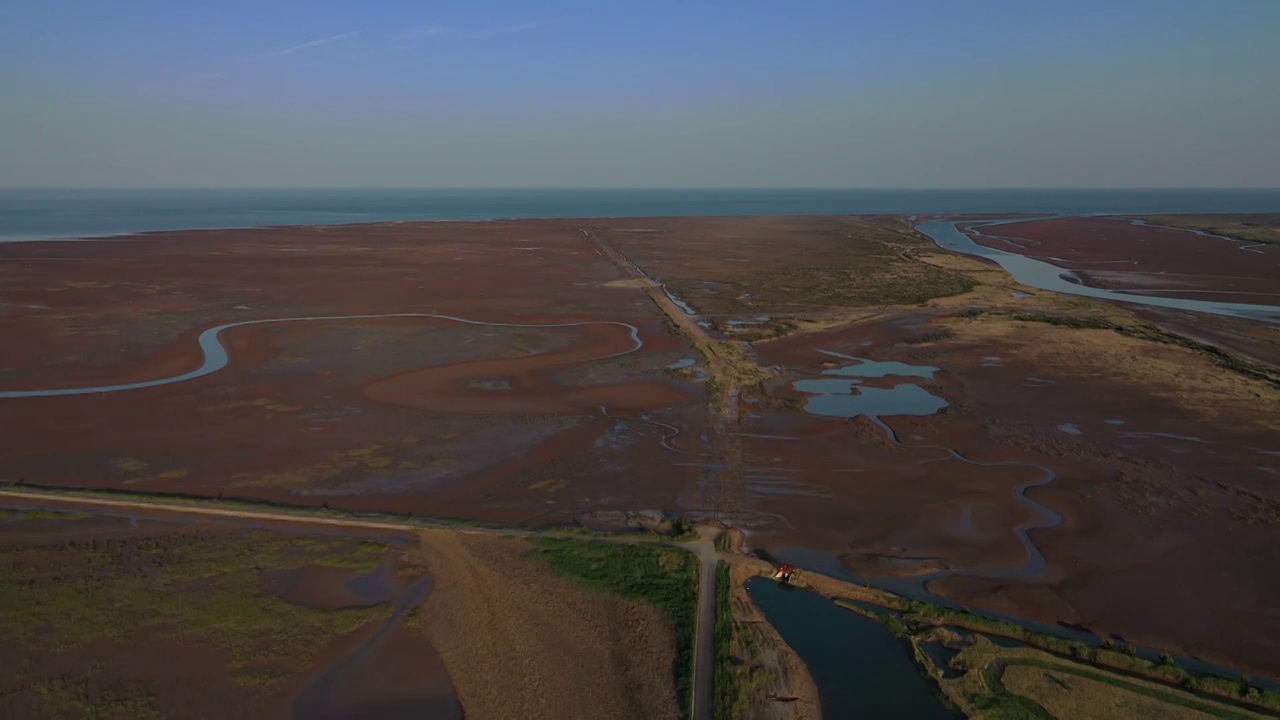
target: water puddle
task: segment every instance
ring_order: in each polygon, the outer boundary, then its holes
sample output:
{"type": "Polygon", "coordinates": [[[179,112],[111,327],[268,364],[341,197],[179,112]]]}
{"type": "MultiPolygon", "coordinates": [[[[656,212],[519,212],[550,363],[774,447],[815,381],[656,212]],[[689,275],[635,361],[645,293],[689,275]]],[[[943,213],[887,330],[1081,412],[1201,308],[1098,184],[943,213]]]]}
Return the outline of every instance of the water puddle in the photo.
{"type": "Polygon", "coordinates": [[[372,573],[357,574],[344,583],[344,590],[366,602],[373,604],[378,604],[390,601],[396,591],[395,583],[393,575],[393,562],[384,562],[372,573]]]}
{"type": "MultiPolygon", "coordinates": [[[[947,402],[916,385],[904,384],[889,388],[853,388],[851,382],[846,381],[852,393],[833,392],[813,395],[807,399],[804,410],[808,413],[821,416],[847,419],[862,416],[876,417],[900,415],[917,416],[927,416],[935,414],[948,406],[947,402]]],[[[797,384],[805,381],[797,381],[796,390],[805,391],[797,384]]]]}
{"type": "Polygon", "coordinates": [[[966,505],[963,509],[960,518],[947,524],[947,530],[955,536],[965,539],[975,539],[981,537],[974,522],[974,505],[966,505]]]}
{"type": "Polygon", "coordinates": [[[391,617],[383,623],[356,648],[314,680],[295,698],[292,709],[295,718],[351,718],[356,717],[409,718],[413,717],[462,718],[463,714],[446,667],[435,649],[419,635],[408,631],[403,625],[404,616],[425,601],[432,589],[432,579],[428,575],[403,592],[391,617]]]}
{"type": "Polygon", "coordinates": [[[941,672],[944,679],[955,679],[961,677],[962,673],[950,667],[949,662],[960,653],[959,651],[948,647],[937,641],[920,643],[919,648],[941,672]]]}
{"type": "Polygon", "coordinates": [[[375,571],[361,574],[350,569],[318,565],[309,565],[292,569],[262,571],[261,578],[266,589],[277,597],[289,603],[327,610],[370,607],[391,601],[397,591],[394,581],[392,563],[384,562],[375,571]]]}
{"type": "Polygon", "coordinates": [[[676,361],[676,362],[666,366],[666,369],[671,370],[679,370],[691,367],[696,364],[696,360],[691,358],[686,358],[676,361]]]}
{"type": "Polygon", "coordinates": [[[1107,425],[1118,426],[1122,426],[1126,424],[1125,421],[1117,419],[1108,419],[1104,421],[1107,425]]]}
{"type": "Polygon", "coordinates": [[[740,332],[752,326],[760,325],[768,322],[773,318],[763,315],[753,319],[745,320],[729,320],[726,324],[736,331],[740,332]]]}
{"type": "Polygon", "coordinates": [[[784,469],[760,468],[749,472],[744,478],[744,485],[753,493],[763,496],[785,496],[831,498],[835,496],[789,477],[784,475],[767,475],[762,473],[771,471],[790,473],[794,471],[784,469]]]}
{"type": "Polygon", "coordinates": [[[1065,423],[1057,426],[1059,431],[1072,436],[1080,436],[1084,434],[1074,423],[1065,423]]]}
{"type": "Polygon", "coordinates": [[[693,316],[697,314],[695,309],[672,292],[668,288],[664,283],[661,288],[668,298],[682,310],[686,315],[693,316]]]}
{"type": "Polygon", "coordinates": [[[1147,437],[1169,439],[1205,444],[1212,444],[1211,442],[1204,439],[1192,436],[1184,436],[1175,434],[1159,432],[1127,432],[1123,435],[1130,437],[1147,437]]]}

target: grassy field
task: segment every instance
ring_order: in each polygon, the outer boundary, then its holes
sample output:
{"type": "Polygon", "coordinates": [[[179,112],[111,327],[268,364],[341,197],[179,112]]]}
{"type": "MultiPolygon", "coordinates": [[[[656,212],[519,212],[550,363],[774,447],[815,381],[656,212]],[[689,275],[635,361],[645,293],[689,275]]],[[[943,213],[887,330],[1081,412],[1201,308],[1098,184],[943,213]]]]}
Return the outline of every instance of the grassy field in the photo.
{"type": "Polygon", "coordinates": [[[1059,669],[1025,664],[1012,664],[1005,667],[1001,680],[1008,693],[1035,699],[1036,703],[1054,717],[1086,716],[1098,720],[1195,720],[1214,717],[1212,713],[1174,704],[1111,684],[1059,669]]]}
{"type": "Polygon", "coordinates": [[[25,691],[34,696],[32,705],[42,717],[70,716],[92,720],[106,720],[114,718],[128,718],[132,720],[161,720],[164,716],[157,707],[154,699],[146,691],[122,686],[114,686],[101,689],[93,687],[93,677],[75,677],[71,675],[61,675],[36,682],[25,691]]]}
{"type": "Polygon", "coordinates": [[[718,720],[728,720],[744,717],[749,707],[749,699],[744,696],[748,667],[735,655],[735,632],[732,608],[732,585],[730,567],[721,561],[717,566],[716,583],[716,663],[714,684],[715,690],[715,715],[718,720]]]}
{"type": "Polygon", "coordinates": [[[553,572],[572,578],[587,586],[612,592],[624,597],[650,603],[660,609],[671,619],[675,632],[677,653],[672,667],[682,708],[688,708],[692,686],[692,664],[697,605],[697,560],[693,554],[676,548],[559,538],[540,538],[537,542],[536,557],[547,564],[553,572]]]}
{"type": "Polygon", "coordinates": [[[975,285],[965,277],[916,261],[919,255],[928,253],[929,246],[912,233],[900,232],[850,220],[828,230],[837,240],[831,246],[800,254],[804,261],[784,264],[777,267],[755,267],[738,283],[767,310],[779,311],[919,303],[935,298],[969,292],[975,285]]]}
{"type": "Polygon", "coordinates": [[[1071,662],[1031,648],[1001,648],[980,636],[974,636],[951,662],[952,667],[965,673],[960,678],[939,680],[942,688],[968,716],[993,720],[1093,718],[1142,718],[1178,720],[1196,718],[1223,718],[1239,720],[1269,717],[1260,713],[1202,698],[1181,690],[1071,662]]]}
{"type": "Polygon", "coordinates": [[[86,519],[94,516],[85,513],[36,510],[17,510],[0,508],[0,523],[9,522],[25,522],[45,520],[73,520],[86,519]]]}
{"type": "Polygon", "coordinates": [[[1096,329],[1109,330],[1126,337],[1185,348],[1209,358],[1221,368],[1252,379],[1261,380],[1280,388],[1280,375],[1269,367],[1235,357],[1214,346],[1192,340],[1141,321],[1119,321],[1109,318],[1093,316],[1060,315],[1045,313],[983,311],[972,310],[966,316],[1005,319],[1024,322],[1034,322],[1075,329],[1096,329]]]}
{"type": "MultiPolygon", "coordinates": [[[[0,641],[13,656],[26,659],[4,688],[7,701],[42,708],[50,714],[83,717],[148,717],[147,690],[138,679],[104,661],[86,671],[64,672],[44,661],[37,671],[34,658],[97,656],[104,642],[132,658],[141,639],[228,657],[226,683],[261,695],[302,666],[327,642],[391,613],[389,604],[329,612],[280,600],[264,587],[259,571],[317,564],[356,570],[374,570],[388,552],[383,544],[293,537],[259,531],[233,536],[193,532],[96,538],[90,533],[70,533],[63,540],[24,539],[23,530],[36,522],[25,522],[0,538],[6,558],[0,572],[0,641]]],[[[78,522],[42,519],[42,523],[78,522]]]]}
{"type": "MultiPolygon", "coordinates": [[[[789,313],[826,312],[840,308],[920,303],[930,299],[968,292],[975,284],[965,276],[922,261],[941,252],[901,221],[876,222],[874,218],[702,218],[652,222],[657,227],[665,225],[661,232],[639,234],[600,230],[603,236],[654,279],[663,283],[707,318],[723,318],[748,315],[785,315],[789,313]]],[[[788,333],[796,328],[787,318],[775,317],[734,334],[745,339],[759,339],[788,333]]]]}

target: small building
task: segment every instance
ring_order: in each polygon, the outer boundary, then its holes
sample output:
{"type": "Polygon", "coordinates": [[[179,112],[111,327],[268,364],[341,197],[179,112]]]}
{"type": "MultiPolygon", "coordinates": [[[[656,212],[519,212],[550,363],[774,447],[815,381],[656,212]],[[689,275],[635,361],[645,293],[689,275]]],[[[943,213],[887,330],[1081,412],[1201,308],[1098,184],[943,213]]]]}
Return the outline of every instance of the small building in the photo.
{"type": "Polygon", "coordinates": [[[790,583],[794,577],[798,574],[798,568],[788,564],[782,564],[777,570],[774,575],[774,579],[783,584],[790,583]]]}

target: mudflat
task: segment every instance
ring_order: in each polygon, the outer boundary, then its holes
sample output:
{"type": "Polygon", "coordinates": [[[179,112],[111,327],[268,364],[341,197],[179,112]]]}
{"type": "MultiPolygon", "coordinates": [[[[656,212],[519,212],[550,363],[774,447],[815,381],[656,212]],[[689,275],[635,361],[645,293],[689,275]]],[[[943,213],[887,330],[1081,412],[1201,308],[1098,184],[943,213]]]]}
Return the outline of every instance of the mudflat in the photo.
{"type": "MultiPolygon", "coordinates": [[[[574,524],[600,528],[661,524],[674,516],[719,522],[744,532],[748,549],[817,570],[1050,624],[1066,622],[1157,648],[1276,677],[1280,559],[1280,424],[1280,335],[1263,323],[1057,296],[1018,285],[994,265],[940,250],[903,218],[881,217],[697,218],[428,223],[158,234],[83,243],[0,245],[0,334],[0,392],[137,382],[189,372],[203,361],[196,339],[205,329],[236,321],[328,318],[242,325],[223,331],[228,367],[192,380],[116,393],[0,399],[2,474],[31,484],[126,489],[540,526],[574,524]]],[[[1268,300],[1280,281],[1243,241],[1092,217],[1006,224],[978,242],[1055,261],[1093,283],[1125,262],[1178,282],[1175,296],[1268,300]]],[[[457,678],[460,649],[433,637],[465,708],[507,695],[457,678]]],[[[477,569],[506,562],[500,549],[465,545],[435,555],[436,564],[474,555],[477,569]]],[[[620,611],[591,621],[598,630],[641,622],[620,611]]],[[[464,593],[492,593],[493,578],[475,569],[464,593]]],[[[647,674],[602,656],[620,678],[647,674]]],[[[453,593],[438,576],[430,604],[453,593]]],[[[506,631],[458,616],[482,635],[506,631]]],[[[658,713],[656,694],[634,706],[658,713]]]]}

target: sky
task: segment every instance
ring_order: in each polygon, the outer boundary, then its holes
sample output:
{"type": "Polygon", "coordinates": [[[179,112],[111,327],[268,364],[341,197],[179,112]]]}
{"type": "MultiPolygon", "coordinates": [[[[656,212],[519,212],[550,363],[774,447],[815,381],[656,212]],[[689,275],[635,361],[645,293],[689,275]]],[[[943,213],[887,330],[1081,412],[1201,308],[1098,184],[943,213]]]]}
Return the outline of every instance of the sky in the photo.
{"type": "Polygon", "coordinates": [[[693,1],[525,0],[408,1],[225,0],[215,3],[177,3],[166,0],[7,0],[0,4],[0,187],[693,187],[1046,188],[1280,187],[1280,0],[1079,0],[1055,2],[920,0],[693,1]]]}

